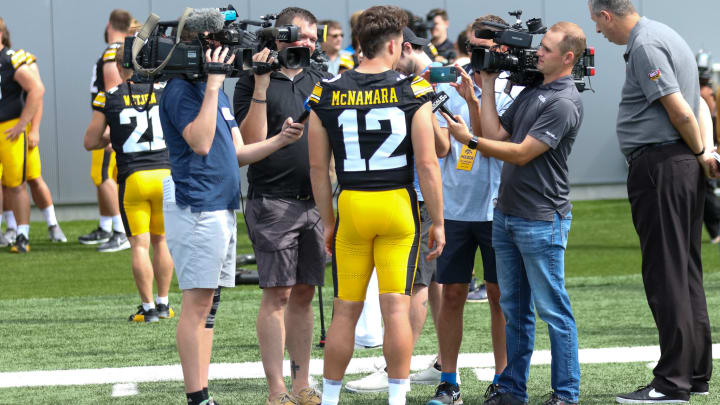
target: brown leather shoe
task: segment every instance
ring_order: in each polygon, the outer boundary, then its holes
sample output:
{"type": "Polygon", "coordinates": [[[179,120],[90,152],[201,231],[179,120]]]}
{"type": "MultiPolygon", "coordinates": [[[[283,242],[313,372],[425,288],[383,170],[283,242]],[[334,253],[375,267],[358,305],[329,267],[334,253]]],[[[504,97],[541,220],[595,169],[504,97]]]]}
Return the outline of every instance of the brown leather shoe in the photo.
{"type": "Polygon", "coordinates": [[[265,405],[298,405],[298,403],[293,396],[288,393],[283,393],[273,399],[268,398],[265,405]]]}
{"type": "Polygon", "coordinates": [[[296,394],[294,396],[296,400],[299,405],[320,405],[322,401],[321,398],[321,394],[311,387],[306,387],[296,394]]]}

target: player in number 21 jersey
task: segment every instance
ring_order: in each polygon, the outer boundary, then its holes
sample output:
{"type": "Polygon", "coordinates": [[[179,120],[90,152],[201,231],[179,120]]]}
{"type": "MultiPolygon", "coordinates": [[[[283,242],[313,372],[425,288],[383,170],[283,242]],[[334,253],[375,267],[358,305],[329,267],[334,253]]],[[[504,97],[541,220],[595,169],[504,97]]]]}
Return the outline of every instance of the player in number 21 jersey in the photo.
{"type": "Polygon", "coordinates": [[[117,65],[124,83],[105,92],[99,91],[92,103],[93,115],[85,135],[85,148],[91,150],[105,147],[109,140],[116,153],[118,176],[118,196],[121,217],[132,249],[133,273],[142,303],[137,312],[128,319],[133,322],[157,322],[161,318],[168,318],[174,315],[167,301],[173,266],[165,238],[163,211],[163,180],[170,175],[169,157],[159,117],[159,101],[165,84],[136,84],[129,81],[133,71],[120,66],[123,50],[122,46],[118,50],[117,65]],[[157,308],[153,299],[153,275],[156,276],[158,294],[157,308]],[[105,139],[103,135],[106,125],[110,127],[110,139],[105,139]],[[153,246],[154,258],[150,261],[149,252],[150,242],[153,246]],[[153,270],[153,265],[160,267],[153,270]]]}
{"type": "Polygon", "coordinates": [[[338,403],[342,377],[352,354],[354,328],[361,311],[368,282],[375,266],[377,270],[382,312],[387,330],[384,343],[386,357],[390,404],[405,404],[405,394],[409,389],[409,368],[412,349],[412,336],[409,317],[410,299],[418,257],[420,222],[417,196],[413,186],[413,163],[417,165],[420,184],[433,224],[429,231],[430,261],[441,254],[444,244],[441,180],[435,149],[430,96],[434,90],[423,78],[404,76],[394,71],[402,51],[402,29],[407,23],[407,14],[397,7],[375,6],[364,11],[358,21],[360,44],[365,57],[357,69],[318,83],[310,96],[309,137],[310,169],[314,198],[324,223],[326,250],[333,255],[333,278],[335,290],[334,319],[328,332],[324,361],[323,403],[338,403]],[[328,171],[331,151],[334,156],[338,181],[342,189],[339,195],[337,220],[334,216],[328,171]]]}

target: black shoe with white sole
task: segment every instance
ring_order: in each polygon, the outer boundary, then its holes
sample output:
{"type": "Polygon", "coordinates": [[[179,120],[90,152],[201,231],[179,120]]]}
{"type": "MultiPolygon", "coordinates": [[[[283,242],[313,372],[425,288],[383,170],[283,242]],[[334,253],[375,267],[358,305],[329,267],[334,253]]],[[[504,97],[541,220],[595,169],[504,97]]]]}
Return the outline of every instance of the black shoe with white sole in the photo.
{"type": "Polygon", "coordinates": [[[685,403],[689,403],[689,399],[687,395],[667,395],[656,390],[652,385],[641,387],[633,392],[625,394],[621,394],[616,397],[616,402],[624,404],[662,404],[685,403]]]}

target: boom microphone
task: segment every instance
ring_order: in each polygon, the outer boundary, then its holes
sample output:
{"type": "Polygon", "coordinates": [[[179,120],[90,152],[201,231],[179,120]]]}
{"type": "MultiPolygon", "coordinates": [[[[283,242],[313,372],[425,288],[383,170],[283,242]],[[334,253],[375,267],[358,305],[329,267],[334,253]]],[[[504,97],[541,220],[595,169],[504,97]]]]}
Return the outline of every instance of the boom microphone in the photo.
{"type": "Polygon", "coordinates": [[[195,32],[200,33],[204,32],[215,33],[220,31],[224,28],[225,16],[216,8],[203,8],[201,9],[193,9],[185,21],[185,29],[191,32],[195,32]]]}

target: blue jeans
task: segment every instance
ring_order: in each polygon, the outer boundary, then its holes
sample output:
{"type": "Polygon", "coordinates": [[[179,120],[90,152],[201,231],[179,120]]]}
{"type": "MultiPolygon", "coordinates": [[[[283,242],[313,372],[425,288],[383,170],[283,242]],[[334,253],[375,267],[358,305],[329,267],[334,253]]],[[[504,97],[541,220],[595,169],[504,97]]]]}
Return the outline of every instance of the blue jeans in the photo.
{"type": "Polygon", "coordinates": [[[496,208],[493,220],[493,246],[496,255],[498,278],[501,296],[500,302],[506,321],[507,366],[501,376],[499,382],[501,392],[508,392],[519,399],[528,401],[527,386],[531,356],[534,348],[535,322],[534,304],[540,318],[547,323],[551,345],[551,383],[555,395],[566,402],[577,403],[579,394],[580,374],[578,355],[577,329],[564,283],[564,255],[572,217],[570,213],[564,218],[557,213],[553,221],[535,221],[503,214],[496,208]]]}

